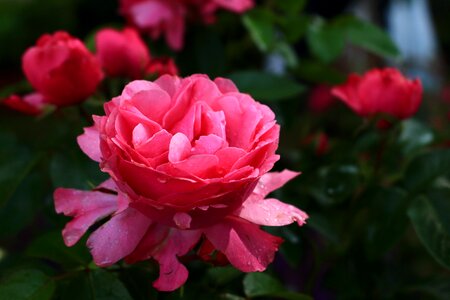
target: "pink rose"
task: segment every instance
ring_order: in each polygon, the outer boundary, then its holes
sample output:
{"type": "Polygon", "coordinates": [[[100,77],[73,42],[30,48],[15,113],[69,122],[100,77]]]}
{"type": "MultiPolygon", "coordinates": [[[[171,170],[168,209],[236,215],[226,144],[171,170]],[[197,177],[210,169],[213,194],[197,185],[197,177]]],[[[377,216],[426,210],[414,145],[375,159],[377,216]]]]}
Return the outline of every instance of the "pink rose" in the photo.
{"type": "Polygon", "coordinates": [[[299,174],[288,170],[278,173],[267,173],[279,158],[275,153],[278,145],[279,129],[273,113],[268,107],[257,102],[248,95],[240,93],[232,82],[219,77],[213,81],[203,75],[194,75],[185,79],[164,75],[154,82],[134,81],[127,85],[121,95],[104,104],[106,116],[94,116],[95,125],[86,129],[78,139],[81,149],[91,158],[99,162],[102,171],[107,172],[112,178],[93,191],[83,191],[60,188],[55,191],[56,212],[73,217],[62,232],[67,246],[75,244],[91,225],[101,218],[112,217],[92,234],[87,242],[97,266],[108,266],[123,258],[129,263],[152,258],[160,263],[160,276],[153,285],[158,289],[168,291],[178,288],[187,280],[188,271],[176,258],[186,254],[198,243],[204,244],[202,254],[212,247],[223,254],[230,263],[243,272],[263,271],[272,260],[282,240],[261,230],[259,225],[280,226],[296,222],[301,226],[308,217],[301,210],[272,198],[263,198],[299,174]]]}
{"type": "Polygon", "coordinates": [[[148,33],[153,39],[157,39],[162,35],[164,35],[168,45],[175,50],[179,50],[183,47],[184,41],[185,24],[187,20],[201,21],[205,23],[212,23],[215,19],[215,13],[220,7],[238,13],[242,13],[254,6],[253,0],[120,0],[120,12],[135,26],[141,30],[148,33]]]}
{"type": "Polygon", "coordinates": [[[148,49],[144,42],[133,28],[126,28],[121,31],[109,28],[105,28],[97,32],[95,37],[96,47],[96,53],[100,63],[106,74],[110,76],[122,76],[136,79],[144,77],[145,70],[150,61],[150,54],[148,49]]]}
{"type": "Polygon", "coordinates": [[[46,34],[40,37],[35,46],[28,49],[23,56],[22,61],[23,70],[28,80],[38,93],[44,97],[46,102],[59,106],[71,105],[84,100],[94,93],[103,76],[100,66],[94,55],[90,53],[82,42],[65,32],[59,31],[52,35],[46,34]]]}
{"type": "Polygon", "coordinates": [[[350,107],[357,114],[364,117],[370,117],[379,114],[387,114],[402,119],[408,118],[416,113],[422,100],[422,86],[419,79],[411,80],[404,77],[397,69],[389,68],[383,69],[375,69],[368,72],[361,76],[354,74],[350,75],[346,83],[333,88],[332,93],[350,107]]]}
{"type": "Polygon", "coordinates": [[[148,33],[153,39],[157,39],[162,35],[164,35],[167,42],[170,47],[175,50],[179,50],[182,48],[185,28],[185,19],[186,9],[184,5],[177,0],[122,0],[120,9],[122,14],[128,18],[132,24],[133,24],[141,30],[148,33]]]}

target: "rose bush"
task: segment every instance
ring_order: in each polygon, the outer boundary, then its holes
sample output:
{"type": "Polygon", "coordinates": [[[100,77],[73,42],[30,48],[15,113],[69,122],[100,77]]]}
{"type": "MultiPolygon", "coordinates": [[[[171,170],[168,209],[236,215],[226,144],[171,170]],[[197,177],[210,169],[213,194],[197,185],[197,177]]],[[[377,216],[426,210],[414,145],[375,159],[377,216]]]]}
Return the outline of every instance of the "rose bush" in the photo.
{"type": "Polygon", "coordinates": [[[24,54],[22,60],[22,68],[28,80],[36,91],[44,97],[45,102],[59,106],[71,105],[84,100],[92,94],[103,77],[103,73],[97,60],[94,55],[90,53],[83,43],[78,39],[70,36],[67,32],[59,31],[53,34],[46,34],[40,37],[35,46],[28,49],[24,54]]]}
{"type": "Polygon", "coordinates": [[[97,266],[108,266],[123,258],[129,263],[154,258],[160,264],[160,276],[153,286],[160,290],[175,290],[187,280],[187,270],[176,258],[184,255],[198,243],[209,245],[227,258],[232,265],[245,272],[263,271],[272,260],[282,240],[261,230],[260,225],[279,226],[296,222],[301,226],[308,217],[301,210],[272,198],[263,199],[272,191],[280,187],[299,174],[288,170],[278,173],[268,173],[279,157],[275,153],[278,146],[279,128],[272,111],[266,106],[255,101],[247,94],[240,93],[233,83],[226,79],[218,78],[213,81],[203,75],[194,75],[183,79],[166,75],[153,82],[137,81],[128,83],[121,95],[104,104],[106,116],[94,116],[95,125],[86,129],[78,139],[81,149],[91,158],[100,163],[100,168],[112,177],[92,192],[60,188],[54,193],[56,211],[73,217],[62,232],[67,246],[73,246],[92,225],[101,218],[112,217],[91,235],[87,242],[97,266]]]}
{"type": "Polygon", "coordinates": [[[368,117],[383,113],[402,119],[408,118],[416,113],[420,105],[422,98],[422,86],[419,79],[411,80],[404,77],[397,69],[389,68],[383,69],[374,69],[369,71],[362,76],[354,74],[350,75],[346,83],[333,88],[332,93],[350,107],[357,114],[364,117],[368,117]]]}
{"type": "Polygon", "coordinates": [[[97,32],[95,36],[96,50],[96,54],[101,65],[107,75],[112,77],[119,76],[128,77],[134,79],[138,79],[143,77],[146,69],[150,61],[150,53],[144,42],[140,37],[137,31],[132,28],[126,28],[120,31],[110,28],[106,28],[97,32]]]}

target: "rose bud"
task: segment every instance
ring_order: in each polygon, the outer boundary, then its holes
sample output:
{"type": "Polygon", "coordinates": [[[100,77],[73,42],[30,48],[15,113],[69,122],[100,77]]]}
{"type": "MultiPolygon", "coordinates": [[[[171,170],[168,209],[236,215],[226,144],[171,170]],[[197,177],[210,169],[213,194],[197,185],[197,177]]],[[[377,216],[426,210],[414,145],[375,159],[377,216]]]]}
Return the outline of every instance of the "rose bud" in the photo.
{"type": "Polygon", "coordinates": [[[100,66],[95,57],[91,54],[80,40],[72,37],[66,32],[59,31],[52,35],[46,34],[40,37],[35,46],[28,49],[23,56],[22,61],[22,68],[28,80],[38,93],[42,94],[46,101],[57,106],[62,106],[71,105],[83,101],[93,93],[103,76],[100,66]]]}
{"type": "Polygon", "coordinates": [[[148,33],[152,39],[156,39],[163,35],[164,35],[167,42],[170,47],[175,50],[180,50],[182,47],[184,42],[185,20],[186,9],[185,5],[176,0],[121,0],[120,5],[120,11],[131,23],[141,30],[148,33]]]}
{"type": "Polygon", "coordinates": [[[35,116],[41,114],[44,106],[46,102],[44,98],[41,94],[37,93],[32,93],[22,96],[16,95],[12,95],[2,101],[4,105],[12,109],[20,112],[26,114],[35,116]]]}
{"type": "Polygon", "coordinates": [[[246,272],[263,271],[273,259],[282,239],[261,230],[260,226],[281,226],[293,223],[303,224],[308,216],[299,209],[273,198],[264,198],[299,174],[291,171],[267,173],[279,158],[275,153],[278,146],[279,130],[274,114],[268,107],[257,102],[247,94],[240,93],[231,81],[219,77],[213,81],[204,75],[195,75],[185,78],[165,75],[154,81],[135,81],[128,84],[119,96],[106,103],[104,116],[94,116],[94,126],[86,128],[78,140],[81,149],[92,159],[99,162],[101,169],[112,177],[93,191],[58,188],[54,195],[56,211],[74,218],[63,229],[65,244],[72,247],[97,220],[107,218],[106,222],[92,233],[87,242],[96,264],[102,267],[109,266],[123,258],[128,264],[152,258],[160,264],[160,276],[153,284],[158,290],[169,291],[179,288],[188,278],[188,270],[177,260],[199,244],[204,245],[198,256],[205,258],[214,252],[223,255],[221,262],[228,261],[239,270],[246,272]]]}
{"type": "Polygon", "coordinates": [[[346,83],[333,88],[332,93],[346,104],[359,115],[365,117],[370,117],[380,113],[390,115],[402,119],[408,118],[416,113],[422,100],[422,86],[419,79],[411,80],[404,77],[398,70],[390,68],[380,70],[375,69],[368,72],[361,76],[354,74],[350,75],[346,83]]]}
{"type": "Polygon", "coordinates": [[[173,59],[169,57],[161,57],[159,58],[153,58],[150,62],[147,68],[146,73],[148,75],[155,75],[158,77],[166,74],[169,75],[178,75],[179,72],[177,67],[173,59]]]}
{"type": "Polygon", "coordinates": [[[113,77],[119,76],[128,77],[134,79],[138,79],[144,76],[145,70],[150,61],[150,54],[148,48],[135,30],[131,28],[126,28],[121,31],[109,28],[98,31],[95,37],[97,58],[106,74],[113,77]]]}

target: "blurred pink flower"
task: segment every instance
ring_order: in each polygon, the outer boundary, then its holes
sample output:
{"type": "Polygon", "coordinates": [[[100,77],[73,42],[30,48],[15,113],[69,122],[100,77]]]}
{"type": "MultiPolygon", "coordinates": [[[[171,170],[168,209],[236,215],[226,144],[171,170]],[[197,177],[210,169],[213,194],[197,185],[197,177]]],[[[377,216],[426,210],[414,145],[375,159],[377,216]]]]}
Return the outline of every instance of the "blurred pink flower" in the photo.
{"type": "Polygon", "coordinates": [[[74,217],[63,230],[64,242],[69,246],[74,245],[92,224],[104,217],[112,217],[91,235],[87,242],[97,266],[108,266],[123,258],[129,263],[153,258],[160,264],[160,276],[154,283],[155,288],[169,292],[181,286],[187,280],[188,270],[177,260],[202,242],[201,257],[205,258],[212,248],[222,253],[233,266],[244,272],[263,271],[272,260],[282,240],[261,230],[260,225],[281,226],[296,222],[301,226],[308,217],[301,210],[272,198],[264,199],[269,194],[299,174],[291,171],[268,173],[279,157],[275,152],[278,146],[279,128],[273,113],[268,107],[257,102],[248,95],[240,93],[232,82],[219,77],[213,81],[203,75],[194,75],[186,78],[164,75],[154,82],[136,81],[129,83],[120,95],[105,104],[105,116],[94,116],[95,126],[87,128],[77,140],[81,148],[90,158],[99,162],[102,170],[112,177],[92,192],[60,188],[55,191],[56,212],[74,217]]]}
{"type": "Polygon", "coordinates": [[[97,32],[95,37],[96,47],[96,54],[101,65],[105,72],[109,76],[122,76],[136,79],[143,78],[146,68],[150,61],[150,54],[149,50],[135,29],[131,28],[126,28],[121,31],[110,28],[106,28],[97,32]]]}
{"type": "Polygon", "coordinates": [[[422,86],[419,79],[411,80],[404,77],[397,69],[389,68],[383,69],[375,69],[368,72],[361,76],[354,74],[350,75],[346,83],[333,88],[332,93],[350,107],[357,114],[365,117],[383,113],[402,119],[408,118],[416,113],[422,100],[422,86]]]}
{"type": "Polygon", "coordinates": [[[185,26],[187,19],[209,23],[214,22],[216,12],[220,7],[240,14],[254,6],[253,0],[156,0],[120,0],[120,12],[135,26],[141,30],[148,33],[153,39],[157,39],[163,34],[168,45],[175,50],[180,50],[183,46],[184,42],[185,26]]]}

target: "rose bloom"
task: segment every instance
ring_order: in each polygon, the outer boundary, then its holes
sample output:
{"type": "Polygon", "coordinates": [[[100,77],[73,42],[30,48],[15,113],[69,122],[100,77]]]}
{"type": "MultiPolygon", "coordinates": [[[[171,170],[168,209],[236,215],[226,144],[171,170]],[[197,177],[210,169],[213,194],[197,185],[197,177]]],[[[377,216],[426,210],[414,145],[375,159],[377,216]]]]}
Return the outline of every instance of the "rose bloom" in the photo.
{"type": "Polygon", "coordinates": [[[136,30],[132,28],[126,28],[121,31],[110,28],[106,28],[97,32],[95,37],[96,49],[96,54],[100,63],[106,74],[113,77],[120,76],[136,79],[142,78],[144,76],[145,70],[150,61],[150,52],[136,30]]]}
{"type": "Polygon", "coordinates": [[[280,226],[296,222],[301,226],[308,217],[301,210],[272,198],[263,198],[299,174],[291,171],[267,173],[279,158],[275,153],[278,145],[279,127],[271,110],[240,91],[228,79],[218,78],[213,81],[203,74],[184,78],[165,75],[154,81],[135,81],[128,84],[120,95],[105,104],[105,116],[94,116],[95,125],[86,129],[78,139],[81,149],[92,159],[99,162],[101,169],[112,177],[92,191],[58,188],[54,194],[56,211],[73,218],[62,231],[66,245],[71,246],[98,220],[109,217],[106,222],[91,234],[87,242],[97,266],[107,267],[123,258],[129,263],[153,258],[160,264],[160,276],[153,284],[158,290],[171,291],[181,286],[187,279],[188,271],[178,260],[199,243],[201,249],[199,256],[204,258],[214,250],[238,269],[246,272],[263,271],[272,260],[282,240],[261,230],[259,225],[280,226]]]}
{"type": "Polygon", "coordinates": [[[370,117],[380,113],[390,115],[402,119],[408,118],[416,113],[422,100],[422,86],[419,79],[411,80],[404,77],[398,70],[391,68],[375,69],[368,72],[361,76],[354,74],[350,75],[346,83],[342,85],[334,87],[332,93],[346,104],[359,115],[365,117],[370,117]]]}
{"type": "Polygon", "coordinates": [[[163,35],[168,45],[174,50],[179,50],[183,47],[186,19],[200,20],[206,23],[212,23],[215,19],[215,13],[217,9],[222,8],[238,13],[241,13],[253,7],[253,0],[156,0],[120,0],[120,11],[131,23],[142,31],[147,32],[151,38],[156,39],[163,35]]]}
{"type": "Polygon", "coordinates": [[[38,93],[42,95],[47,103],[53,104],[59,106],[71,105],[84,100],[92,94],[96,89],[103,76],[100,66],[94,55],[90,53],[82,42],[63,31],[59,31],[52,35],[46,34],[40,37],[35,46],[28,49],[23,56],[22,61],[22,68],[28,80],[38,93]]]}

